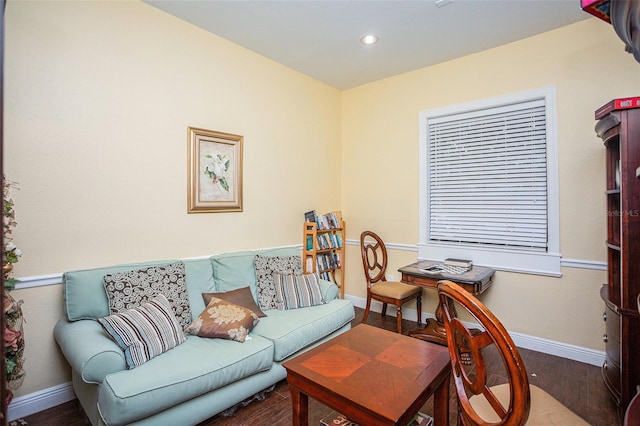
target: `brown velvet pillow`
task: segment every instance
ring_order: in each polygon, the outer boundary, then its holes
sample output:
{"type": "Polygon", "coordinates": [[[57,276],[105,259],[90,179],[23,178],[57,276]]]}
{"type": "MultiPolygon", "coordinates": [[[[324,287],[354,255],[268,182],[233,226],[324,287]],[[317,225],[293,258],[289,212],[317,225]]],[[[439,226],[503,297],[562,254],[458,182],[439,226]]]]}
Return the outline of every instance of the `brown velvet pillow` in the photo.
{"type": "Polygon", "coordinates": [[[219,338],[233,340],[240,342],[244,342],[252,329],[259,321],[257,315],[248,309],[238,305],[233,304],[218,298],[212,297],[206,308],[185,330],[188,333],[202,337],[211,338],[219,338]]]}
{"type": "Polygon", "coordinates": [[[202,293],[205,306],[209,304],[211,298],[215,297],[226,301],[230,303],[244,307],[250,310],[259,317],[266,317],[267,315],[263,312],[260,309],[256,303],[249,287],[240,288],[240,289],[219,293],[202,293]]]}

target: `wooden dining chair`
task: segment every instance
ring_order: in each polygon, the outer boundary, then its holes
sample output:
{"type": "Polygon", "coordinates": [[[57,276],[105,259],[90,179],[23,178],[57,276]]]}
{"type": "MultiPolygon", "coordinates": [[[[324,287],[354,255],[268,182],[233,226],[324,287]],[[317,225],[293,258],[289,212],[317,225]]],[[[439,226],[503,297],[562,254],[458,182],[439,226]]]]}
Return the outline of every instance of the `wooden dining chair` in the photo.
{"type": "Polygon", "coordinates": [[[402,335],[402,305],[411,300],[416,299],[418,319],[418,323],[421,323],[421,301],[422,287],[410,285],[405,283],[393,281],[387,281],[386,276],[386,270],[388,262],[388,258],[386,246],[380,237],[372,231],[365,231],[361,233],[360,240],[361,253],[365,276],[367,283],[367,298],[365,311],[363,316],[362,323],[366,322],[370,309],[372,299],[377,300],[383,303],[381,314],[384,318],[386,314],[387,305],[391,304],[396,306],[397,331],[402,335]]]}
{"type": "Polygon", "coordinates": [[[459,409],[458,423],[464,425],[501,425],[505,426],[528,425],[589,425],[541,388],[529,384],[527,372],[518,350],[509,334],[499,320],[476,298],[457,284],[449,281],[440,281],[437,286],[439,297],[439,305],[442,310],[459,409]],[[489,374],[483,356],[483,350],[493,345],[499,353],[508,379],[508,383],[489,387],[487,381],[489,374]],[[473,332],[457,317],[456,306],[464,308],[483,329],[479,332],[473,332]]]}

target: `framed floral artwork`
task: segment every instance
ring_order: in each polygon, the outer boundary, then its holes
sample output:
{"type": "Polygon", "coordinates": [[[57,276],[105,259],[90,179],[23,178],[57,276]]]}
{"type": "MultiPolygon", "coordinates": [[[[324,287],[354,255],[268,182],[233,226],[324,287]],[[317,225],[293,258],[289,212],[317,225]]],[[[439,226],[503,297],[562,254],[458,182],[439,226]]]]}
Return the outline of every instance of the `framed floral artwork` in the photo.
{"type": "Polygon", "coordinates": [[[190,127],[188,127],[188,213],[233,212],[242,211],[242,158],[243,136],[190,127]]]}

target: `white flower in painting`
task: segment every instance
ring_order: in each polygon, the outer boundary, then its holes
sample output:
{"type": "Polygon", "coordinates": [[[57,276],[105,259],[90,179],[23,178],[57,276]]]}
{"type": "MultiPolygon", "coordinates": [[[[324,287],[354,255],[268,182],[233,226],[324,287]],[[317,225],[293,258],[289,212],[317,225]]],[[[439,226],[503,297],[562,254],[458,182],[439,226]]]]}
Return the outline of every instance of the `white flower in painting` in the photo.
{"type": "Polygon", "coordinates": [[[219,184],[225,191],[229,192],[229,186],[226,177],[226,173],[230,167],[230,162],[226,155],[218,154],[212,155],[208,153],[205,157],[205,168],[204,173],[211,179],[214,184],[219,184]]]}

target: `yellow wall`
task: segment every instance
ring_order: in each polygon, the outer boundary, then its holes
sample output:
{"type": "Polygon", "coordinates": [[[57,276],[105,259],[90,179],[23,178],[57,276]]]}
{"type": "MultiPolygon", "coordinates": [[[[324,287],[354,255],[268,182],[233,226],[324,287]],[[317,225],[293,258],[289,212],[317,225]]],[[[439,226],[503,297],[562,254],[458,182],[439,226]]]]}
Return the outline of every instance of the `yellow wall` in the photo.
{"type": "MultiPolygon", "coordinates": [[[[418,113],[423,110],[498,96],[553,85],[557,90],[557,109],[560,192],[560,247],[563,258],[605,263],[604,147],[594,132],[594,110],[611,98],[640,95],[640,65],[628,54],[610,26],[594,18],[547,33],[445,63],[368,84],[343,92],[342,209],[347,220],[349,237],[354,239],[364,229],[375,229],[387,242],[415,246],[418,241],[418,113]]],[[[562,267],[562,279],[497,271],[493,285],[481,298],[512,331],[598,350],[604,350],[601,338],[603,327],[601,316],[603,305],[599,298],[599,288],[606,279],[606,271],[562,267]]],[[[349,267],[346,294],[365,297],[361,268],[349,267]]],[[[397,268],[415,260],[416,253],[392,249],[390,271],[398,277],[397,268]]],[[[435,291],[425,291],[426,309],[432,312],[436,302],[435,291]]],[[[352,265],[357,262],[358,251],[354,249],[349,252],[352,265]]]]}
{"type": "MultiPolygon", "coordinates": [[[[54,2],[10,1],[6,10],[5,138],[5,173],[20,186],[13,194],[18,224],[14,241],[25,252],[14,270],[16,278],[58,274],[67,270],[157,259],[193,257],[234,250],[297,244],[301,242],[303,213],[314,208],[321,212],[340,209],[340,92],[328,86],[213,35],[140,2],[54,2]],[[244,136],[244,211],[240,213],[186,214],[187,126],[195,126],[244,136]]],[[[14,291],[14,296],[25,300],[27,377],[18,395],[31,393],[69,380],[68,374],[59,374],[60,359],[52,334],[53,324],[62,314],[60,285],[14,291]]]]}
{"type": "MultiPolygon", "coordinates": [[[[348,238],[355,241],[363,229],[376,229],[389,243],[415,245],[418,238],[418,111],[550,85],[557,86],[561,213],[561,250],[565,258],[604,262],[604,149],[593,133],[593,110],[611,98],[640,94],[638,66],[623,50],[611,27],[594,19],[488,51],[341,92],[139,2],[47,2],[9,1],[6,12],[5,105],[5,172],[21,186],[13,195],[17,208],[16,243],[25,253],[14,271],[18,278],[62,273],[66,270],[155,259],[199,256],[234,250],[300,243],[302,213],[315,207],[319,212],[341,209],[347,222],[348,238]],[[244,135],[244,212],[186,215],[186,147],[187,125],[244,135]]],[[[565,268],[561,279],[498,272],[494,285],[482,298],[512,331],[600,350],[601,306],[597,293],[605,272],[565,268]]],[[[69,373],[51,335],[54,322],[62,316],[61,285],[16,290],[13,296],[26,302],[27,379],[17,395],[25,395],[69,381],[69,373]]],[[[347,247],[347,295],[365,296],[358,247],[347,247]]],[[[391,250],[391,272],[415,259],[415,251],[391,250]]],[[[426,292],[425,310],[434,310],[434,294],[426,292]]]]}

